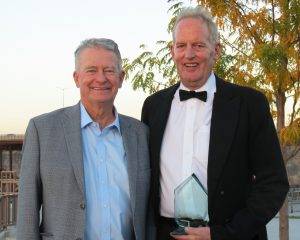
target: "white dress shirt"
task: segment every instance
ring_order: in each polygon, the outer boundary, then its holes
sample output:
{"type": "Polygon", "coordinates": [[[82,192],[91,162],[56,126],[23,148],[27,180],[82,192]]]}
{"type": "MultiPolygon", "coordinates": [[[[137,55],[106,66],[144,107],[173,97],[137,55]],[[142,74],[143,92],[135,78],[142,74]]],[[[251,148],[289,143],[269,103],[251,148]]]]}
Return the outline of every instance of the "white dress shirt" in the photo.
{"type": "Polygon", "coordinates": [[[160,179],[160,195],[161,199],[160,206],[160,215],[166,217],[174,218],[174,189],[178,186],[194,172],[206,189],[207,187],[207,168],[211,120],[214,94],[216,91],[216,82],[215,75],[212,73],[205,84],[200,88],[195,91],[207,91],[207,102],[194,98],[184,101],[180,101],[179,94],[179,89],[189,90],[181,83],[174,96],[172,102],[169,116],[163,138],[160,156],[160,168],[161,172],[160,179]]]}

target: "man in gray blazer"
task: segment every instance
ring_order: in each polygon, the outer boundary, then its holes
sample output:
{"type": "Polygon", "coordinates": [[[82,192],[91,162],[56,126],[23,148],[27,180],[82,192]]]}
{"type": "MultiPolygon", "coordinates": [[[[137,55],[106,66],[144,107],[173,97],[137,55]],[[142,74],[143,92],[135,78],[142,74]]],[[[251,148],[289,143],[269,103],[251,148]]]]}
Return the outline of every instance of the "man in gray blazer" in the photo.
{"type": "Polygon", "coordinates": [[[75,52],[75,70],[73,75],[76,85],[80,90],[81,101],[77,105],[57,110],[31,119],[27,128],[22,157],[17,228],[17,240],[37,240],[41,239],[70,240],[80,239],[91,240],[141,240],[153,238],[150,223],[146,222],[148,203],[148,194],[150,183],[150,168],[148,152],[148,139],[147,129],[144,124],[134,119],[117,113],[113,103],[117,93],[122,84],[124,73],[121,66],[121,56],[116,43],[108,39],[89,39],[82,42],[75,52]]]}

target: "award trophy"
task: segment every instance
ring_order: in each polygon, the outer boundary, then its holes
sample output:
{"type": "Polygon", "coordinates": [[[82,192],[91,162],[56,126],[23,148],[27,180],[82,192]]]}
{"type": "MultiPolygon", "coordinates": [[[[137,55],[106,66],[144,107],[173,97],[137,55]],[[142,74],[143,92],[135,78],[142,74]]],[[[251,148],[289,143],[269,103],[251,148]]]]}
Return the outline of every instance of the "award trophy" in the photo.
{"type": "Polygon", "coordinates": [[[170,233],[172,235],[186,235],[185,231],[185,227],[192,227],[207,226],[208,222],[208,201],[207,192],[195,174],[193,174],[189,177],[175,189],[174,193],[175,197],[174,200],[174,204],[175,220],[179,227],[170,233]]]}

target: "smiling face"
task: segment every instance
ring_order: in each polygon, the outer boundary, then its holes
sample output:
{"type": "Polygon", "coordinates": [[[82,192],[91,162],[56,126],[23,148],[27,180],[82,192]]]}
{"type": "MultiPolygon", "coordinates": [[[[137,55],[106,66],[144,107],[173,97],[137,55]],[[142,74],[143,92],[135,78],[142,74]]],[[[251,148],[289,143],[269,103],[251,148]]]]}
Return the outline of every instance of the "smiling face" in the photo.
{"type": "Polygon", "coordinates": [[[220,45],[217,43],[212,43],[210,40],[210,33],[207,26],[203,20],[195,18],[187,18],[180,20],[176,27],[174,35],[174,42],[171,48],[171,52],[174,63],[175,62],[180,79],[184,86],[191,90],[195,90],[199,88],[204,85],[212,71],[213,66],[219,54],[220,50],[220,45]]]}
{"type": "Polygon", "coordinates": [[[101,48],[87,48],[82,50],[79,56],[77,64],[76,69],[73,75],[76,85],[80,90],[81,100],[85,107],[99,105],[106,105],[113,106],[113,102],[119,89],[122,85],[123,80],[124,76],[124,72],[119,69],[118,64],[118,59],[114,52],[101,48]]]}

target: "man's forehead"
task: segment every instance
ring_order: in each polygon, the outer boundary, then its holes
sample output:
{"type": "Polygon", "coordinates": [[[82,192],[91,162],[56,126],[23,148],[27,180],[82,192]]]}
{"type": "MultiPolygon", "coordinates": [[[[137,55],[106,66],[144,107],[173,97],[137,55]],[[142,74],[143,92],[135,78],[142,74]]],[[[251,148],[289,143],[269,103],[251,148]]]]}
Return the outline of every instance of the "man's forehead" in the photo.
{"type": "Polygon", "coordinates": [[[193,38],[198,41],[201,37],[201,39],[205,36],[209,37],[210,33],[207,24],[200,18],[185,18],[178,22],[176,26],[174,34],[174,38],[175,42],[177,42],[183,40],[187,40],[187,38],[193,38]]]}
{"type": "Polygon", "coordinates": [[[88,49],[84,49],[80,54],[78,58],[80,63],[86,62],[87,63],[94,63],[99,62],[116,64],[118,63],[118,59],[115,53],[109,50],[104,49],[100,49],[86,48],[88,49]]]}

